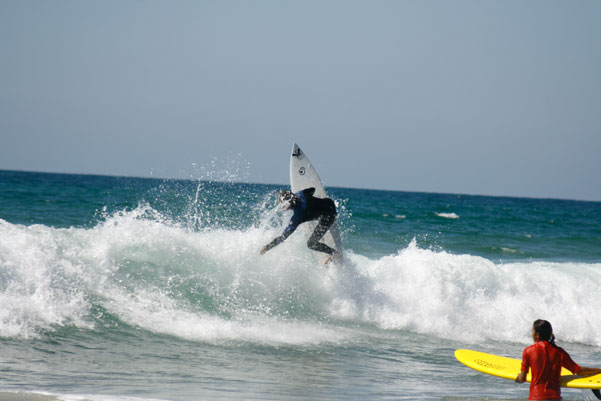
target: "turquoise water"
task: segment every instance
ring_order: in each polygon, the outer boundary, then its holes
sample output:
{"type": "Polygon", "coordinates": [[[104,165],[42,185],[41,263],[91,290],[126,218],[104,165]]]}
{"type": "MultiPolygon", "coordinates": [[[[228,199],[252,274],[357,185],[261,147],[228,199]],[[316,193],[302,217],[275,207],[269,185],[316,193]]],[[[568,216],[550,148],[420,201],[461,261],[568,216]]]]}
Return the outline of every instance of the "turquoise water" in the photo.
{"type": "MultiPolygon", "coordinates": [[[[269,185],[30,173],[0,171],[0,399],[123,400],[139,399],[182,400],[227,399],[315,400],[334,399],[370,400],[409,399],[481,400],[485,399],[514,400],[527,398],[527,386],[479,374],[457,363],[452,355],[455,348],[471,348],[517,357],[528,343],[531,321],[542,317],[552,322],[561,345],[582,365],[601,366],[601,203],[543,199],[530,199],[327,188],[337,203],[346,256],[344,265],[325,268],[315,261],[300,231],[262,257],[258,250],[283,230],[290,216],[274,207],[279,186],[269,185]]],[[[564,390],[564,399],[593,399],[590,391],[564,390]]]]}

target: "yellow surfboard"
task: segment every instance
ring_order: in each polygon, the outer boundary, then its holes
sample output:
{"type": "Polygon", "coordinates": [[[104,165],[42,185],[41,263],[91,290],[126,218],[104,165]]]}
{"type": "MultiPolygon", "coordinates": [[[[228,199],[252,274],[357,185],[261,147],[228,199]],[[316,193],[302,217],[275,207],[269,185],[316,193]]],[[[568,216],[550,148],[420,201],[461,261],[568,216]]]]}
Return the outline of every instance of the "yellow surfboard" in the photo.
{"type": "MultiPolygon", "coordinates": [[[[511,380],[515,380],[521,369],[521,360],[471,350],[460,349],[455,351],[455,356],[458,361],[471,368],[483,373],[511,380]]],[[[585,377],[571,374],[567,369],[562,368],[560,385],[563,387],[598,390],[601,389],[601,374],[585,377]]],[[[526,381],[531,382],[531,376],[529,372],[526,381]]]]}

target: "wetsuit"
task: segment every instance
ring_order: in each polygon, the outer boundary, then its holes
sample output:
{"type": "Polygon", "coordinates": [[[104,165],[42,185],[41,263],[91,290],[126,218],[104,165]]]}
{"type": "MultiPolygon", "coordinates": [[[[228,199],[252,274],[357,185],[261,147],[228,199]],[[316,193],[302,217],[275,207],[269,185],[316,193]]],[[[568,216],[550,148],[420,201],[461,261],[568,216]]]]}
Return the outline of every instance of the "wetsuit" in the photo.
{"type": "Polygon", "coordinates": [[[576,375],[582,368],[572,360],[568,353],[561,348],[551,344],[546,341],[538,341],[534,344],[526,348],[523,353],[521,370],[527,372],[530,368],[532,376],[530,391],[529,400],[548,400],[561,399],[560,382],[561,368],[564,367],[576,375]]]}
{"type": "Polygon", "coordinates": [[[281,235],[264,247],[266,251],[281,243],[293,233],[299,225],[307,221],[318,220],[318,224],[308,241],[307,246],[311,249],[332,255],[336,252],[336,250],[319,241],[325,234],[335,221],[337,214],[334,201],[328,198],[317,198],[313,196],[316,188],[308,188],[294,194],[297,199],[293,209],[294,213],[287,227],[281,235]]]}

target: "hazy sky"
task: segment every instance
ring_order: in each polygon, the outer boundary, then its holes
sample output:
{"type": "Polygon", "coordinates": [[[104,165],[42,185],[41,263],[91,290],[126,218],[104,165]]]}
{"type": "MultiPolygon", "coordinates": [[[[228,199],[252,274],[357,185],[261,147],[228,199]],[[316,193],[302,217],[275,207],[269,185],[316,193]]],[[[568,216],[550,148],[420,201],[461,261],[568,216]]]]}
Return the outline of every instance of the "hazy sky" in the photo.
{"type": "Polygon", "coordinates": [[[426,1],[330,0],[164,1],[0,0],[0,169],[165,177],[230,178],[242,181],[287,184],[289,153],[295,141],[306,151],[327,186],[479,194],[601,200],[601,0],[551,1],[426,1]]]}

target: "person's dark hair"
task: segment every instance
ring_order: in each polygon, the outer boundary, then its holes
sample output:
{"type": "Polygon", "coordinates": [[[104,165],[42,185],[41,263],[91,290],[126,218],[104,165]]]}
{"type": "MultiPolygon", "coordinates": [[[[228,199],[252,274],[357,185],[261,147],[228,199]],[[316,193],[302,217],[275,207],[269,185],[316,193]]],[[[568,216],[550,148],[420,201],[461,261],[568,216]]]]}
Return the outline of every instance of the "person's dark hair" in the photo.
{"type": "Polygon", "coordinates": [[[294,208],[297,204],[298,200],[294,193],[288,190],[283,190],[279,192],[278,197],[278,201],[281,203],[288,204],[290,208],[294,208]]]}
{"type": "Polygon", "coordinates": [[[545,320],[539,319],[534,322],[533,327],[534,331],[539,334],[540,340],[547,341],[553,345],[555,345],[555,338],[551,324],[545,320]]]}

